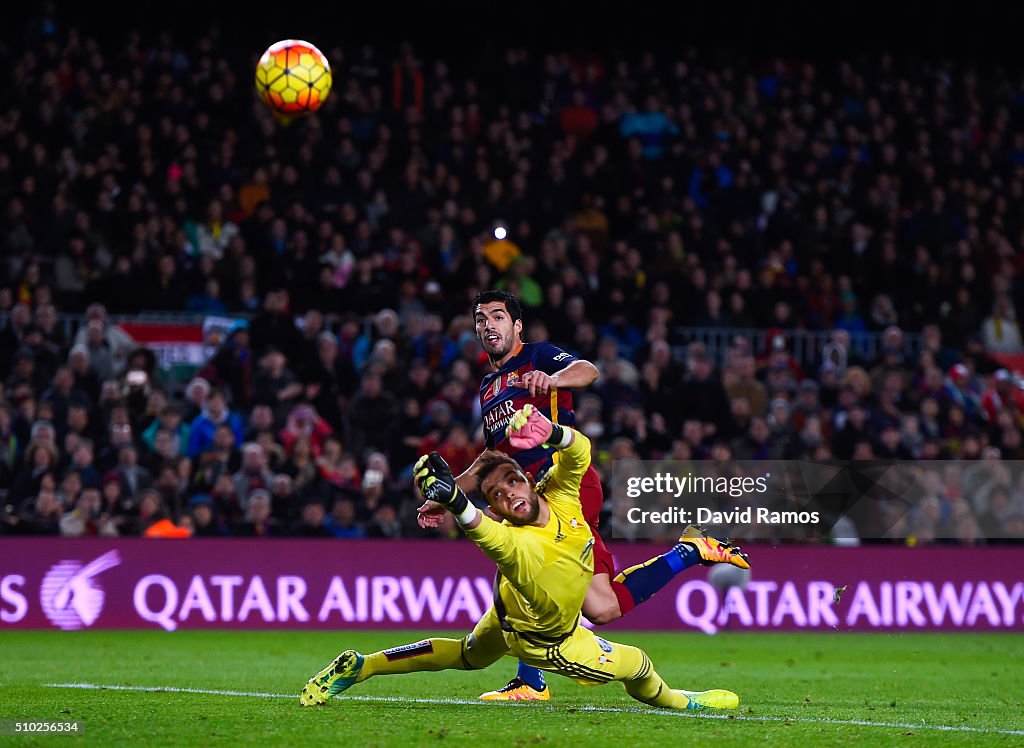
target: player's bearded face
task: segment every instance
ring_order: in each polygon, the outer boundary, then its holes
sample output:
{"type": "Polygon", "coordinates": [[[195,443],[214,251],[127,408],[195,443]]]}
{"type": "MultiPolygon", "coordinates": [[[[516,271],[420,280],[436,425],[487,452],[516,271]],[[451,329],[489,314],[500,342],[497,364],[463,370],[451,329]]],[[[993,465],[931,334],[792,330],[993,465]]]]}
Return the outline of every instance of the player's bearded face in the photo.
{"type": "Polygon", "coordinates": [[[478,306],[475,315],[475,322],[476,334],[488,356],[493,359],[501,359],[508,355],[516,343],[518,322],[514,322],[502,302],[490,302],[478,306]]]}
{"type": "Polygon", "coordinates": [[[536,521],[540,512],[540,500],[528,478],[518,469],[510,465],[500,467],[485,479],[481,485],[481,491],[487,499],[492,511],[501,518],[517,525],[529,525],[536,521]]]}

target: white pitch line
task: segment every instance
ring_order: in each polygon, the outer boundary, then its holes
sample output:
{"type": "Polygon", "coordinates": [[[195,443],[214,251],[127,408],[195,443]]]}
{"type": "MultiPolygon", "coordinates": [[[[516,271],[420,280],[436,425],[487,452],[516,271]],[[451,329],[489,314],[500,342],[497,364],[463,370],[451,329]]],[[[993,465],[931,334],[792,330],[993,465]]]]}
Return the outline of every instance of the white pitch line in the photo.
{"type": "MultiPolygon", "coordinates": [[[[633,713],[682,718],[714,719],[753,722],[782,722],[901,729],[1024,736],[1024,730],[997,728],[869,721],[852,719],[814,718],[717,714],[659,709],[601,707],[590,705],[572,706],[575,711],[609,713],[633,713]]],[[[70,683],[44,683],[42,687],[156,693],[177,693],[239,697],[273,698],[297,700],[297,695],[254,691],[239,691],[167,686],[137,686],[105,685],[82,682],[70,683]]],[[[459,705],[503,708],[517,705],[510,702],[484,702],[479,700],[457,699],[415,698],[353,695],[341,697],[340,701],[374,702],[398,704],[459,705]]],[[[557,709],[556,705],[547,705],[547,709],[557,709]]],[[[544,708],[537,704],[528,708],[544,708]]]]}

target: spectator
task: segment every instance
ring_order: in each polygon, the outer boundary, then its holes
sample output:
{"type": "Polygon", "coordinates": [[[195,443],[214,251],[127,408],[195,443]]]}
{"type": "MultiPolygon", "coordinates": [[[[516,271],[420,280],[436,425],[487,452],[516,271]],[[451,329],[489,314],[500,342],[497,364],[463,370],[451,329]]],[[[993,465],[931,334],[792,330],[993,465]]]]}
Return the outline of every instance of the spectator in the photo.
{"type": "Polygon", "coordinates": [[[325,538],[336,537],[325,522],[326,515],[323,505],[317,500],[310,500],[304,504],[301,514],[301,520],[292,526],[290,534],[294,537],[315,538],[325,538]]]}
{"type": "Polygon", "coordinates": [[[378,505],[366,530],[366,536],[372,538],[381,538],[396,539],[403,536],[402,524],[399,520],[396,508],[391,502],[383,502],[378,505]]]}
{"type": "Polygon", "coordinates": [[[727,395],[719,379],[713,376],[713,365],[708,355],[700,350],[688,356],[689,373],[680,386],[679,391],[679,400],[682,418],[686,419],[693,418],[710,428],[709,433],[728,438],[731,430],[729,404],[727,395]]]}
{"type": "Polygon", "coordinates": [[[208,204],[205,222],[191,225],[194,236],[192,243],[201,255],[218,261],[223,258],[225,251],[232,239],[239,235],[239,228],[231,221],[226,219],[223,206],[220,200],[214,199],[208,204]]]}
{"type": "Polygon", "coordinates": [[[179,456],[186,456],[189,445],[189,438],[190,426],[183,421],[180,410],[176,405],[168,405],[161,409],[159,416],[152,421],[142,434],[142,441],[147,448],[159,453],[156,444],[157,437],[160,432],[166,432],[173,441],[173,452],[179,456]]]}
{"type": "Polygon", "coordinates": [[[746,434],[733,441],[732,448],[733,456],[738,460],[777,460],[783,458],[783,451],[776,438],[766,418],[761,416],[754,416],[751,420],[749,428],[746,434]]]}
{"type": "Polygon", "coordinates": [[[192,520],[192,535],[196,537],[221,537],[228,534],[226,530],[218,521],[215,513],[213,500],[207,494],[197,494],[189,500],[188,506],[192,520]]]}
{"type": "Polygon", "coordinates": [[[74,388],[84,393],[91,403],[95,403],[99,400],[100,388],[100,379],[94,366],[93,366],[89,347],[84,344],[76,345],[71,348],[68,357],[68,365],[74,377],[74,388]]]}
{"type": "MultiPolygon", "coordinates": [[[[110,366],[109,371],[102,371],[99,378],[106,379],[113,371],[115,364],[119,364],[125,360],[128,354],[135,346],[135,341],[119,327],[110,323],[107,314],[106,307],[100,303],[93,303],[87,307],[85,315],[87,323],[83,328],[78,331],[74,340],[74,345],[86,345],[92,350],[104,350],[108,352],[110,357],[110,366]]],[[[101,368],[94,359],[93,364],[99,373],[101,368]]]]}
{"type": "Polygon", "coordinates": [[[391,440],[398,412],[398,403],[393,394],[383,389],[381,378],[376,372],[370,371],[363,375],[361,388],[350,403],[347,414],[349,430],[356,438],[349,440],[354,454],[360,454],[367,450],[386,448],[391,440]]]}
{"type": "Polygon", "coordinates": [[[279,436],[286,454],[291,456],[294,451],[296,443],[301,440],[305,442],[314,458],[318,457],[321,453],[324,441],[331,432],[330,426],[323,420],[311,406],[303,404],[294,407],[288,414],[287,421],[279,436]]]}
{"type": "Polygon", "coordinates": [[[241,442],[243,434],[241,418],[236,414],[228,410],[226,399],[222,391],[218,390],[211,390],[205,399],[203,411],[190,425],[189,430],[188,456],[194,460],[211,445],[216,427],[225,424],[229,426],[236,442],[241,442]]]}
{"type": "Polygon", "coordinates": [[[1017,422],[1021,423],[1024,416],[1024,392],[1014,380],[1013,376],[1007,369],[998,369],[993,377],[991,386],[983,393],[981,401],[983,412],[987,421],[994,424],[999,413],[1005,411],[1010,411],[1017,422]]]}
{"type": "Polygon", "coordinates": [[[624,114],[620,122],[620,132],[624,138],[635,138],[645,159],[650,160],[656,160],[662,157],[665,151],[665,144],[668,136],[676,134],[680,131],[668,118],[662,110],[662,106],[655,95],[647,96],[646,105],[646,111],[642,113],[635,111],[624,114]]]}
{"type": "MultiPolygon", "coordinates": [[[[243,518],[248,495],[239,495],[235,489],[235,483],[232,475],[227,469],[223,469],[213,472],[212,486],[209,490],[209,496],[213,504],[215,516],[220,527],[226,528],[239,521],[243,518]]],[[[206,480],[202,485],[207,485],[206,480]]]]}
{"type": "Polygon", "coordinates": [[[358,488],[358,471],[353,471],[354,461],[344,454],[342,443],[337,437],[331,436],[325,440],[322,454],[316,460],[317,469],[320,479],[338,487],[349,487],[358,488]]]}
{"type": "Polygon", "coordinates": [[[14,525],[14,529],[17,534],[36,535],[60,535],[61,505],[54,491],[50,488],[42,487],[27,511],[23,512],[20,518],[14,525]]]}
{"type": "Polygon", "coordinates": [[[28,445],[23,462],[25,466],[16,477],[11,488],[10,501],[15,504],[19,503],[23,499],[36,496],[40,490],[44,477],[48,476],[52,479],[57,466],[58,453],[53,446],[45,443],[35,442],[28,445]]]}
{"type": "Polygon", "coordinates": [[[996,298],[991,315],[982,322],[981,330],[982,338],[986,348],[993,352],[1015,354],[1024,353],[1024,341],[1014,308],[1008,296],[1002,294],[996,298]]]}
{"type": "MultiPolygon", "coordinates": [[[[96,468],[101,473],[116,467],[120,459],[120,451],[123,447],[134,446],[133,430],[130,424],[125,422],[128,418],[121,409],[122,416],[115,418],[112,414],[108,421],[110,423],[107,438],[107,445],[100,450],[99,454],[95,456],[96,468]]],[[[98,480],[98,476],[90,475],[90,480],[98,480]]],[[[91,453],[93,445],[88,445],[91,453]]],[[[92,458],[90,453],[90,465],[92,458]]]]}
{"type": "Polygon", "coordinates": [[[271,497],[268,491],[261,489],[257,489],[250,494],[244,521],[235,525],[232,534],[237,537],[276,537],[283,534],[281,527],[275,518],[271,516],[271,497]]]}
{"type": "Polygon", "coordinates": [[[53,377],[52,386],[44,391],[41,396],[41,401],[50,403],[53,408],[54,421],[59,424],[66,423],[69,407],[73,404],[88,408],[92,406],[86,394],[80,390],[76,389],[74,376],[69,367],[59,367],[53,377]]]}
{"type": "Polygon", "coordinates": [[[272,485],[271,496],[273,515],[284,527],[295,521],[299,517],[300,508],[294,482],[291,476],[283,473],[279,473],[274,476],[272,485]]]}
{"type": "Polygon", "coordinates": [[[363,538],[367,536],[366,530],[357,522],[357,514],[354,501],[350,498],[343,496],[335,500],[330,517],[327,521],[326,528],[332,537],[347,539],[363,538]]]}
{"type": "Polygon", "coordinates": [[[250,442],[243,445],[241,452],[241,469],[233,475],[235,493],[241,500],[243,509],[248,509],[248,503],[254,492],[258,490],[269,491],[273,482],[273,475],[267,465],[266,455],[263,448],[257,443],[250,442]]]}
{"type": "Polygon", "coordinates": [[[290,408],[297,403],[304,392],[304,388],[294,373],[287,365],[287,361],[283,353],[271,345],[260,360],[259,370],[256,374],[253,389],[253,402],[259,404],[267,404],[282,414],[287,413],[290,408]]]}
{"type": "Polygon", "coordinates": [[[9,320],[0,331],[0,377],[6,379],[10,372],[14,354],[21,346],[25,336],[25,331],[32,321],[32,313],[30,305],[20,303],[11,308],[9,320]]]}
{"type": "Polygon", "coordinates": [[[261,434],[273,431],[275,420],[272,408],[268,405],[255,405],[249,413],[249,421],[248,428],[245,434],[246,441],[256,441],[261,434]]]}
{"type": "Polygon", "coordinates": [[[194,419],[200,415],[205,405],[206,400],[211,391],[212,387],[209,381],[201,376],[194,377],[186,386],[184,391],[185,401],[185,410],[182,415],[185,421],[191,423],[194,419]]]}
{"type": "Polygon", "coordinates": [[[309,358],[300,378],[305,384],[312,405],[336,431],[342,425],[341,407],[346,396],[354,387],[354,372],[349,361],[341,355],[337,336],[327,330],[317,335],[315,355],[309,358]]]}
{"type": "Polygon", "coordinates": [[[290,362],[301,358],[300,337],[299,332],[288,313],[289,295],[286,290],[275,290],[266,294],[262,312],[254,318],[250,324],[249,333],[252,349],[256,355],[261,356],[271,347],[279,349],[290,362]]]}
{"type": "MultiPolygon", "coordinates": [[[[252,405],[253,353],[250,347],[250,336],[247,323],[243,320],[236,322],[229,331],[226,338],[208,363],[199,371],[202,376],[196,383],[201,388],[204,381],[211,381],[228,390],[236,407],[247,408],[252,405]]],[[[201,397],[197,392],[196,397],[201,397]]]]}
{"type": "Polygon", "coordinates": [[[102,512],[102,503],[99,488],[87,488],[81,492],[72,510],[64,514],[60,521],[60,529],[61,535],[74,537],[87,536],[117,537],[118,533],[115,523],[110,516],[102,512]]]}
{"type": "Polygon", "coordinates": [[[116,472],[110,471],[104,475],[101,484],[101,499],[100,514],[109,516],[113,526],[118,530],[118,534],[122,534],[123,529],[130,525],[137,510],[137,502],[134,496],[125,494],[124,488],[116,472]]]}
{"type": "MultiPolygon", "coordinates": [[[[132,445],[125,445],[118,450],[118,462],[115,469],[121,482],[129,495],[138,495],[141,491],[150,487],[153,481],[152,475],[149,470],[138,464],[138,450],[132,445]]],[[[94,485],[99,485],[98,475],[97,479],[94,485]]]]}
{"type": "Polygon", "coordinates": [[[234,490],[231,477],[239,468],[241,464],[241,458],[232,428],[225,422],[216,427],[212,442],[197,456],[193,484],[209,488],[221,476],[227,477],[230,486],[230,490],[234,490]]]}

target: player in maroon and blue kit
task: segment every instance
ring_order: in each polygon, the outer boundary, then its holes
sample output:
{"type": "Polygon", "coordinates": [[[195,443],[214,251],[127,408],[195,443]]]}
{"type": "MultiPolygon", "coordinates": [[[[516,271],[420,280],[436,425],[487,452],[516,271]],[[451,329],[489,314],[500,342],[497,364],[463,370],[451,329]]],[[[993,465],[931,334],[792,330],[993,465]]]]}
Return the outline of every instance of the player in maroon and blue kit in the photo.
{"type": "MultiPolygon", "coordinates": [[[[512,414],[530,403],[554,423],[572,427],[576,424],[571,390],[589,386],[600,376],[596,366],[548,342],[526,343],[522,342],[522,309],[519,300],[509,292],[492,290],[477,295],[473,305],[476,334],[494,370],[483,378],[479,394],[487,449],[503,451],[515,459],[527,475],[538,482],[552,465],[557,451],[544,445],[520,451],[509,444],[505,431],[512,414]]],[[[730,545],[703,536],[693,527],[671,551],[615,575],[614,561],[597,530],[604,496],[597,472],[590,465],[582,480],[579,496],[585,518],[594,535],[594,573],[581,613],[595,625],[613,622],[666,585],[678,573],[694,563],[730,563],[747,568],[745,557],[730,545]]],[[[550,700],[550,694],[540,670],[521,663],[517,675],[503,688],[481,695],[484,700],[550,700]]],[[[444,513],[444,508],[427,502],[420,509],[420,526],[433,527],[444,513]]],[[[467,494],[475,489],[474,464],[455,480],[467,494]]]]}

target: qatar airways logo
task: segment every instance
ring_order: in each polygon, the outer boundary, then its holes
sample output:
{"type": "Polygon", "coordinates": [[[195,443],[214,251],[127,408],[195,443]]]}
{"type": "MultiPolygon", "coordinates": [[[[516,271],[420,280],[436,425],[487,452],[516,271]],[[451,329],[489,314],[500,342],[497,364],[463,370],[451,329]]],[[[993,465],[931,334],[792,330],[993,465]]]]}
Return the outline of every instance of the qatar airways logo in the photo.
{"type": "Polygon", "coordinates": [[[713,635],[721,628],[777,629],[786,627],[847,629],[858,626],[876,629],[953,627],[967,630],[985,624],[992,628],[1017,628],[1024,619],[1024,583],[996,581],[961,582],[913,581],[860,582],[839,601],[836,588],[831,582],[820,580],[799,583],[791,581],[751,580],[745,585],[731,587],[722,595],[710,584],[701,580],[692,580],[682,584],[676,596],[676,612],[680,621],[713,635]]]}
{"type": "Polygon", "coordinates": [[[43,579],[40,589],[40,602],[44,613],[50,622],[62,630],[75,630],[93,625],[102,611],[105,599],[105,593],[96,580],[96,576],[122,563],[118,550],[111,550],[84,566],[78,560],[64,560],[51,567],[43,579]]]}

